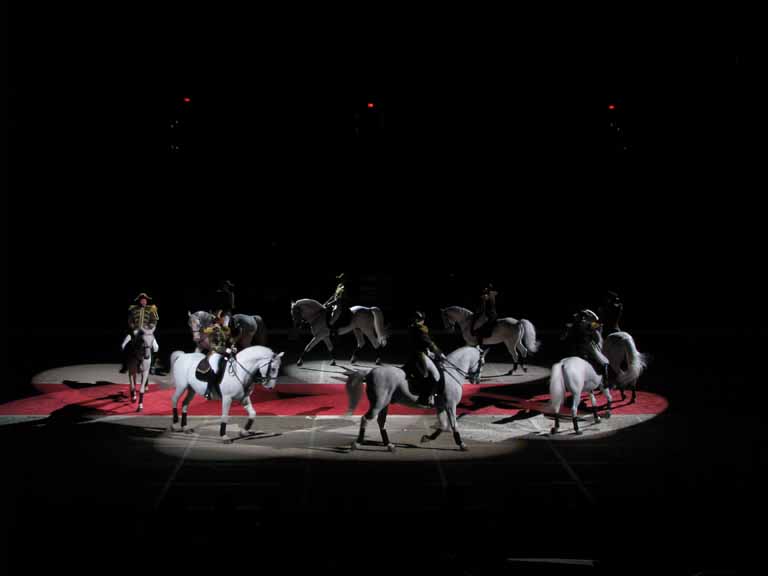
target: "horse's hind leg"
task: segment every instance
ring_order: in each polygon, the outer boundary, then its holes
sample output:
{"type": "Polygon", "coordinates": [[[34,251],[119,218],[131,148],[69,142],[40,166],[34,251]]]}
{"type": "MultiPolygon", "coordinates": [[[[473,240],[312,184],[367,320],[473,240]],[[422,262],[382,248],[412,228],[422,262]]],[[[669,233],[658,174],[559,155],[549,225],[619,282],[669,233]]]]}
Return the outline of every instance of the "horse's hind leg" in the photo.
{"type": "Polygon", "coordinates": [[[385,426],[387,417],[388,407],[386,407],[378,414],[378,423],[383,443],[388,448],[390,452],[395,452],[395,445],[390,442],[385,426]]]}
{"type": "Polygon", "coordinates": [[[580,435],[583,433],[579,430],[578,421],[578,407],[580,403],[581,399],[581,393],[574,393],[572,403],[572,416],[574,431],[575,435],[580,435]]]}
{"type": "Polygon", "coordinates": [[[355,350],[352,355],[350,362],[351,364],[355,364],[357,361],[357,355],[363,348],[365,343],[362,331],[358,328],[354,328],[354,334],[357,342],[357,346],[355,350]]]}
{"type": "Polygon", "coordinates": [[[380,351],[382,347],[381,347],[375,334],[371,330],[370,328],[365,328],[364,333],[367,338],[376,352],[376,365],[381,365],[381,355],[380,351]]]}
{"type": "Polygon", "coordinates": [[[186,433],[192,433],[194,430],[190,428],[187,430],[187,423],[189,406],[191,402],[195,395],[194,389],[191,386],[187,388],[187,393],[183,401],[182,406],[181,430],[186,433]]]}
{"type": "Polygon", "coordinates": [[[506,374],[511,375],[518,369],[519,359],[517,349],[517,343],[513,342],[509,340],[505,340],[505,344],[513,360],[513,368],[506,374]]]}
{"type": "Polygon", "coordinates": [[[370,409],[361,419],[361,421],[358,438],[353,442],[351,446],[351,450],[354,450],[358,448],[362,445],[364,441],[366,428],[369,421],[372,421],[376,416],[370,409]]]}
{"type": "Polygon", "coordinates": [[[595,423],[599,423],[600,422],[600,418],[598,413],[597,404],[595,396],[594,391],[590,391],[589,393],[592,405],[592,407],[594,418],[595,423]]]}
{"type": "Polygon", "coordinates": [[[528,369],[527,360],[528,350],[523,343],[521,338],[517,345],[517,350],[519,351],[521,359],[521,364],[523,371],[527,373],[528,369]]]}

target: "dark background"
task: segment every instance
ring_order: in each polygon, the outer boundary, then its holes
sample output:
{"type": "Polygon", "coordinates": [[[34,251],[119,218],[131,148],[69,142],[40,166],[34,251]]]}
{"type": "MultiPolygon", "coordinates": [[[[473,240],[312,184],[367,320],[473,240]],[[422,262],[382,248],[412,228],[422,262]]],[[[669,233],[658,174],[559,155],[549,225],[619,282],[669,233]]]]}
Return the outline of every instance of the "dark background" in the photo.
{"type": "MultiPolygon", "coordinates": [[[[659,464],[632,484],[660,514],[632,528],[633,540],[662,532],[669,552],[677,535],[660,515],[684,494],[686,506],[674,511],[702,541],[701,556],[733,567],[731,552],[743,555],[746,540],[730,529],[759,507],[760,411],[752,391],[760,383],[753,370],[763,356],[762,211],[757,209],[759,189],[747,178],[759,109],[755,88],[759,61],[734,13],[586,12],[532,14],[429,7],[418,9],[373,5],[347,12],[288,7],[283,15],[262,7],[247,13],[218,5],[214,11],[177,4],[165,7],[13,7],[10,137],[13,167],[7,214],[10,372],[2,399],[28,394],[31,374],[66,363],[115,361],[128,306],[138,291],[150,291],[161,310],[160,333],[169,347],[184,337],[186,310],[210,307],[214,288],[223,277],[236,282],[240,310],[261,314],[276,333],[288,327],[291,298],[328,298],[338,271],[348,272],[354,303],[381,306],[395,330],[415,306],[425,309],[433,326],[439,305],[476,306],[478,292],[488,280],[500,286],[499,313],[533,320],[548,347],[568,314],[585,306],[596,307],[605,289],[617,290],[626,300],[625,325],[656,359],[644,385],[672,399],[671,416],[659,430],[659,464]]],[[[136,535],[163,532],[149,521],[136,535]]],[[[86,478],[70,479],[87,496],[86,478]]],[[[87,526],[71,504],[74,526],[87,526]]],[[[23,502],[38,500],[30,488],[23,502]]],[[[18,524],[32,529],[31,517],[18,524]]]]}

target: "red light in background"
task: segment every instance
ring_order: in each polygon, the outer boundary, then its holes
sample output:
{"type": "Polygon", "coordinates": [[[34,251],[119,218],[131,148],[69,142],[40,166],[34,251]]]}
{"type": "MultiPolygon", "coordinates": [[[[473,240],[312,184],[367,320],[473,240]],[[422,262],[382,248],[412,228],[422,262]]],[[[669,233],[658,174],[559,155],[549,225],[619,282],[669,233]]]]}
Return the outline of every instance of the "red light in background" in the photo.
{"type": "Polygon", "coordinates": [[[184,103],[189,103],[191,102],[191,98],[187,97],[184,97],[183,100],[184,103]]]}
{"type": "Polygon", "coordinates": [[[375,105],[373,102],[368,102],[367,104],[367,108],[372,109],[376,106],[375,105]]]}
{"type": "Polygon", "coordinates": [[[616,106],[613,104],[609,104],[608,109],[611,110],[615,110],[616,106]]]}

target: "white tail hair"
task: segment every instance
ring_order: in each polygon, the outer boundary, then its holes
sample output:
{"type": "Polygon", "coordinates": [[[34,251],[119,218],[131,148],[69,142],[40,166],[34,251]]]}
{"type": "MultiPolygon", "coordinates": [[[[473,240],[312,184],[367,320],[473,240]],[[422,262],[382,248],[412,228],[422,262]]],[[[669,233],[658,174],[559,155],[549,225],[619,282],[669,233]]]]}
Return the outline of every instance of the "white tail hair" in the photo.
{"type": "Polygon", "coordinates": [[[384,323],[383,314],[380,308],[374,306],[371,310],[373,315],[374,321],[374,325],[377,336],[378,342],[380,346],[385,346],[387,342],[387,335],[384,327],[384,323]]]}
{"type": "Polygon", "coordinates": [[[363,390],[362,385],[366,378],[364,373],[342,367],[348,375],[346,386],[349,402],[347,415],[351,415],[357,407],[363,390]]]}
{"type": "Polygon", "coordinates": [[[619,385],[626,385],[636,381],[647,367],[648,359],[647,355],[639,352],[631,335],[627,334],[624,338],[625,346],[625,357],[628,369],[619,375],[618,379],[619,385]]]}
{"type": "Polygon", "coordinates": [[[558,414],[565,397],[565,387],[563,371],[563,366],[562,361],[554,364],[551,369],[550,384],[550,407],[554,414],[558,414]]]}
{"type": "Polygon", "coordinates": [[[536,331],[534,326],[528,319],[521,319],[520,322],[523,328],[523,343],[530,353],[536,353],[539,349],[541,343],[536,338],[536,331]]]}

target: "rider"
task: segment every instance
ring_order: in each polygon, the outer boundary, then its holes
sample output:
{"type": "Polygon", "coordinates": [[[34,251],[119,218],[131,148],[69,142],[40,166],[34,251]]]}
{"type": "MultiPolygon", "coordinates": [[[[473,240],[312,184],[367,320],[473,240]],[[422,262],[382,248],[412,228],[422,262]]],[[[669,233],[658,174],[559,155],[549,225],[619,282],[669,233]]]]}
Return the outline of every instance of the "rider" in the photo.
{"type": "Polygon", "coordinates": [[[608,379],[609,360],[602,352],[600,331],[602,324],[596,314],[588,308],[574,314],[571,319],[566,325],[561,340],[566,344],[566,355],[580,357],[590,363],[598,374],[603,376],[603,382],[607,387],[608,379]]]}
{"type": "Polygon", "coordinates": [[[337,330],[333,327],[346,307],[346,299],[345,274],[341,273],[336,278],[338,283],[334,293],[324,305],[326,310],[326,320],[331,333],[331,337],[337,336],[337,330]]]}
{"type": "Polygon", "coordinates": [[[491,335],[494,324],[497,318],[496,303],[496,297],[498,293],[490,282],[487,287],[482,292],[480,300],[480,305],[475,315],[471,331],[477,341],[477,346],[482,346],[483,340],[491,335]]]}
{"type": "Polygon", "coordinates": [[[427,361],[428,354],[437,359],[445,360],[445,355],[430,337],[428,328],[425,323],[425,316],[423,312],[417,310],[410,319],[408,329],[410,340],[411,355],[404,368],[409,381],[419,383],[416,388],[421,390],[418,399],[418,403],[424,406],[434,406],[434,397],[437,392],[437,387],[441,379],[441,375],[435,364],[427,361]]]}
{"type": "MultiPolygon", "coordinates": [[[[128,322],[129,332],[125,337],[120,349],[124,351],[122,365],[120,369],[120,373],[127,373],[127,358],[125,352],[127,344],[138,334],[140,330],[149,329],[154,329],[159,321],[157,306],[149,303],[152,299],[147,293],[143,292],[134,298],[134,303],[128,308],[128,322]]],[[[160,349],[156,339],[153,339],[153,352],[157,352],[160,349]]],[[[153,365],[155,360],[153,356],[153,365]]]]}
{"type": "Polygon", "coordinates": [[[603,319],[603,323],[602,336],[606,337],[613,333],[621,331],[619,324],[621,320],[624,306],[623,302],[617,293],[608,290],[605,295],[602,303],[598,309],[598,316],[603,319]]]}
{"type": "Polygon", "coordinates": [[[207,339],[210,346],[206,358],[201,361],[196,370],[196,376],[199,380],[207,382],[208,386],[204,397],[209,400],[213,397],[221,398],[220,386],[230,357],[236,353],[236,349],[232,345],[230,329],[226,326],[227,319],[225,315],[220,313],[216,318],[213,324],[203,329],[203,334],[207,339]]]}
{"type": "Polygon", "coordinates": [[[214,314],[217,318],[221,316],[225,327],[229,328],[232,334],[232,338],[236,340],[236,333],[238,328],[233,320],[233,316],[235,308],[235,295],[234,291],[235,285],[227,279],[221,283],[220,287],[217,291],[219,302],[218,308],[214,310],[214,314]]]}

